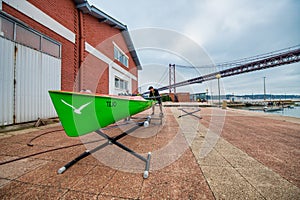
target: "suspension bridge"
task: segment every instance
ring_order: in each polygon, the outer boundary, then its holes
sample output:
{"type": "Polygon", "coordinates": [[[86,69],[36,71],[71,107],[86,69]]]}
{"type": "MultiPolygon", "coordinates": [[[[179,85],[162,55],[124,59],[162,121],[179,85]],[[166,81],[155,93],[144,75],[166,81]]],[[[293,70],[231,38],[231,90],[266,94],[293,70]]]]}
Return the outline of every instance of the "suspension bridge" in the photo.
{"type": "MultiPolygon", "coordinates": [[[[209,65],[203,66],[186,66],[173,64],[169,64],[169,85],[158,88],[156,88],[160,91],[169,90],[170,94],[172,89],[176,94],[176,87],[180,87],[212,80],[236,75],[270,68],[293,63],[300,61],[300,44],[295,46],[291,47],[259,55],[232,61],[228,62],[220,63],[213,66],[209,65]],[[175,67],[186,68],[207,68],[211,67],[222,68],[224,69],[218,71],[201,76],[176,83],[175,74],[175,67]]],[[[143,93],[147,94],[148,92],[143,93]]]]}

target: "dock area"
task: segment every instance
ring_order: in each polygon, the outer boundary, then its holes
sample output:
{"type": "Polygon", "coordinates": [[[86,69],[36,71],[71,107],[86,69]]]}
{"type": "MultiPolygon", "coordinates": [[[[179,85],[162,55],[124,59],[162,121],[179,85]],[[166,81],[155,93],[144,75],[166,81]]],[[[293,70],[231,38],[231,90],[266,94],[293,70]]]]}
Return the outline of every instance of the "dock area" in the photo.
{"type": "MultiPolygon", "coordinates": [[[[174,104],[170,103],[163,108],[164,116],[160,124],[157,108],[149,127],[141,127],[119,141],[138,153],[144,155],[151,151],[150,173],[147,179],[143,178],[144,163],[122,150],[110,145],[81,160],[62,174],[57,173],[58,169],[85,151],[106,142],[93,133],[77,138],[67,137],[59,123],[40,127],[2,133],[0,135],[0,199],[129,199],[296,199],[300,199],[300,119],[296,118],[234,109],[224,109],[213,107],[200,107],[196,104],[174,104]]],[[[102,131],[113,137],[131,128],[132,124],[125,124],[120,122],[118,127],[108,127],[102,131]]],[[[148,116],[152,111],[147,109],[137,117],[148,116]]]]}

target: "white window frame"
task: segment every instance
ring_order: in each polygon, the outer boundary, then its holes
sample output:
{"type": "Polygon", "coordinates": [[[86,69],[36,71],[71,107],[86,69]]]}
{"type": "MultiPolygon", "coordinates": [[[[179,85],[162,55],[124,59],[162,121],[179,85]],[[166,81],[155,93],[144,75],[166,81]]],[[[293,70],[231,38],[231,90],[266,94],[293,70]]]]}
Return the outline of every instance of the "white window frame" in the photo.
{"type": "Polygon", "coordinates": [[[121,49],[114,41],[113,43],[114,47],[113,51],[114,49],[114,59],[115,59],[122,63],[124,66],[129,67],[129,58],[121,49]],[[125,61],[122,60],[122,58],[125,58],[125,61]],[[116,49],[117,51],[117,56],[116,53],[116,49]]]}
{"type": "Polygon", "coordinates": [[[114,76],[114,80],[115,84],[113,85],[115,85],[115,89],[125,91],[125,92],[129,89],[128,86],[128,81],[121,78],[117,76],[114,76]]]}

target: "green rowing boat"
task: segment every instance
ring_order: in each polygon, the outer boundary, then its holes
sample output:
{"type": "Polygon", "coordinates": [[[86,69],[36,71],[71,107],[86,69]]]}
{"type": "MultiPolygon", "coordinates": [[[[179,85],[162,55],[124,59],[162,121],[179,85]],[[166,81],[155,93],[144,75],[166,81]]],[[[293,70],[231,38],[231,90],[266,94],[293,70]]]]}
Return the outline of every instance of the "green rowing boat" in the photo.
{"type": "Polygon", "coordinates": [[[127,117],[134,115],[147,109],[151,107],[153,103],[153,101],[146,100],[139,96],[124,96],[102,95],[98,94],[82,93],[62,91],[49,91],[50,96],[61,123],[64,128],[67,135],[71,137],[75,137],[83,135],[105,127],[127,117]]]}

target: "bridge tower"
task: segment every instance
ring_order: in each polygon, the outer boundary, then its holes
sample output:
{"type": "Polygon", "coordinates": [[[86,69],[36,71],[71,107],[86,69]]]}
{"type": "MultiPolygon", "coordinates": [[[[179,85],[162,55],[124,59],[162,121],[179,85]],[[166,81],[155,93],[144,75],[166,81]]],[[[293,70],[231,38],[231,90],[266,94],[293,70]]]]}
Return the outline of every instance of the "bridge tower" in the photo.
{"type": "Polygon", "coordinates": [[[176,81],[175,76],[175,64],[169,64],[169,93],[172,93],[172,85],[174,85],[173,88],[174,93],[176,93],[176,89],[175,85],[176,81]]]}

